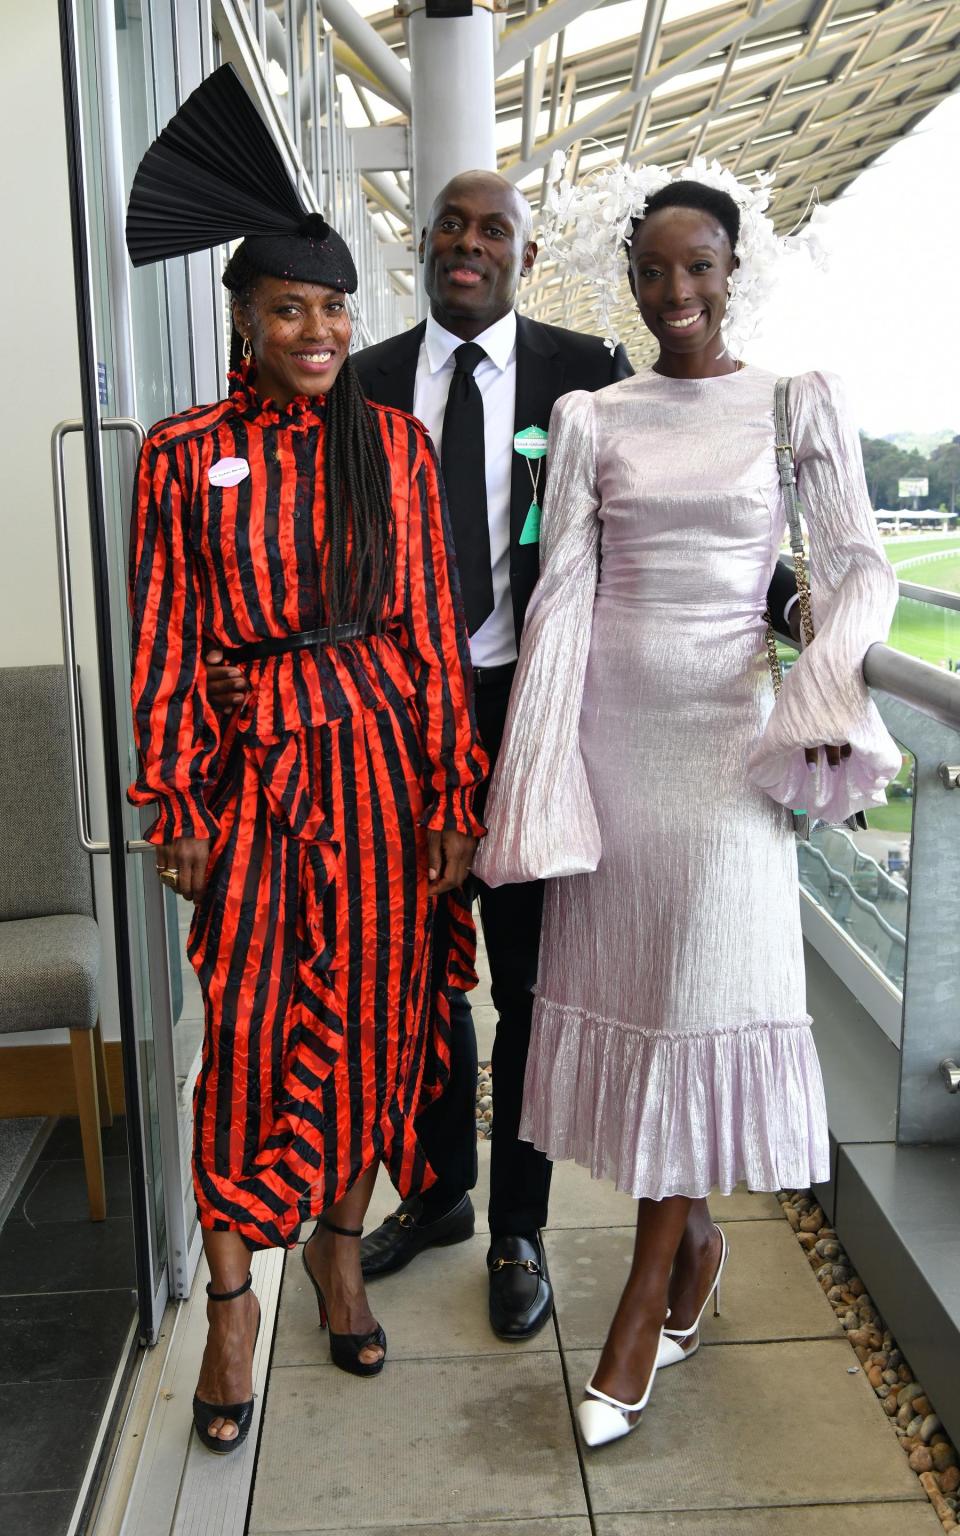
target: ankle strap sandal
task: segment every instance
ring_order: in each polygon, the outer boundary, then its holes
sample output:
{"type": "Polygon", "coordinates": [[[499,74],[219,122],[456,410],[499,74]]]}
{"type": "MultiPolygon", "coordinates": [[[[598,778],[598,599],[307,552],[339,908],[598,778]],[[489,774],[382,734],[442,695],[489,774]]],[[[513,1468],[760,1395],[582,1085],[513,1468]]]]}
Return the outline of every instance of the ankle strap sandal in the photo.
{"type": "Polygon", "coordinates": [[[246,1279],[237,1289],[227,1292],[214,1292],[211,1288],[211,1282],[207,1282],[205,1289],[209,1299],[218,1302],[226,1302],[236,1299],[251,1289],[252,1285],[252,1273],[248,1272],[246,1279]]]}
{"type": "MultiPolygon", "coordinates": [[[[230,1454],[243,1444],[249,1433],[253,1419],[254,1397],[241,1403],[227,1404],[209,1404],[195,1395],[193,1401],[193,1419],[198,1437],[206,1448],[213,1453],[221,1456],[230,1454]],[[224,1439],[210,1432],[210,1427],[215,1419],[227,1420],[236,1425],[237,1433],[232,1439],[224,1439]]],[[[252,1287],[252,1274],[248,1273],[245,1281],[236,1289],[226,1292],[213,1291],[211,1281],[206,1284],[206,1294],[211,1302],[230,1302],[246,1294],[252,1287]]],[[[257,1330],[254,1342],[254,1349],[260,1328],[260,1318],[258,1314],[257,1330]]]]}

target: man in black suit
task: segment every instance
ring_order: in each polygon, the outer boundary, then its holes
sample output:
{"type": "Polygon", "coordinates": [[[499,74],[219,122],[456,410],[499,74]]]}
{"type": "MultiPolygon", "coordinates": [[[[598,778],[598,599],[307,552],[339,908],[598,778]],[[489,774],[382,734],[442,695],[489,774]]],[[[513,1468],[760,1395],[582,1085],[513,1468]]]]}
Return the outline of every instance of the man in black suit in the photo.
{"type": "MultiPolygon", "coordinates": [[[[479,731],[493,761],[500,745],[525,611],[538,575],[538,518],[545,481],[544,437],[556,398],[574,389],[596,390],[632,373],[623,348],[611,353],[601,340],[540,323],[515,313],[518,287],[536,260],[528,203],[504,177],[473,171],[457,177],[437,195],[419,248],[431,314],[411,331],[362,351],[353,358],[367,397],[409,411],[425,422],[441,454],[471,640],[479,731]],[[526,433],[526,454],[514,448],[515,435],[526,433]]],[[[498,1021],[492,1061],[495,1106],[490,1194],[490,1316],[493,1329],[504,1338],[528,1338],[550,1317],[552,1298],[539,1232],[546,1220],[551,1165],[541,1153],[517,1137],[531,1021],[543,892],[540,884],[491,889],[475,881],[498,1021]]],[[[361,1245],[364,1273],[368,1278],[400,1268],[424,1248],[472,1236],[475,1218],[469,1192],[476,1180],[475,1106],[477,1051],[470,1008],[464,994],[454,994],[452,1079],[441,1099],[422,1114],[417,1129],[439,1183],[424,1196],[410,1199],[361,1245]]]]}

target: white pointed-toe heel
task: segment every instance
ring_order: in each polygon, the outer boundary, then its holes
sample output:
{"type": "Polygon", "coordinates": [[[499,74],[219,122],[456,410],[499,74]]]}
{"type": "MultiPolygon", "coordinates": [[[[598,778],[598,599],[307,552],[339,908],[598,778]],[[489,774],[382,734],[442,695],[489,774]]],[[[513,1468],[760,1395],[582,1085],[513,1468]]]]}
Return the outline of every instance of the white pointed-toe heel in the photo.
{"type": "Polygon", "coordinates": [[[641,1415],[649,1402],[658,1366],[659,1352],[663,1339],[662,1329],[657,1354],[644,1392],[640,1400],[633,1404],[625,1404],[594,1388],[592,1378],[586,1385],[587,1396],[577,1407],[576,1414],[581,1436],[586,1446],[593,1448],[612,1442],[629,1434],[640,1421],[639,1417],[632,1421],[628,1416],[632,1414],[641,1415]]]}
{"type": "Polygon", "coordinates": [[[723,1272],[729,1253],[729,1246],[726,1238],[720,1227],[715,1227],[721,1238],[721,1253],[715,1277],[698,1316],[689,1328],[682,1330],[664,1327],[658,1351],[657,1369],[668,1368],[691,1358],[700,1347],[699,1329],[701,1320],[712,1298],[714,1305],[713,1316],[720,1316],[720,1285],[723,1272]]]}

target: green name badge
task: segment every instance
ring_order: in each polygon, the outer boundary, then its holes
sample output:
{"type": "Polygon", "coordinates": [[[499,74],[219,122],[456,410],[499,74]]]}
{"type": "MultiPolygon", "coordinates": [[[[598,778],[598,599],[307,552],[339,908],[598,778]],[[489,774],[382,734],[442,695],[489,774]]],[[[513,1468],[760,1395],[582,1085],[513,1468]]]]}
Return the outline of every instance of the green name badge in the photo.
{"type": "Polygon", "coordinates": [[[530,506],[519,539],[519,545],[527,545],[539,543],[540,531],[541,509],[535,500],[530,506]]]}
{"type": "Polygon", "coordinates": [[[517,453],[530,460],[536,460],[544,457],[547,450],[548,432],[538,426],[532,425],[515,434],[514,441],[514,448],[517,453]]]}

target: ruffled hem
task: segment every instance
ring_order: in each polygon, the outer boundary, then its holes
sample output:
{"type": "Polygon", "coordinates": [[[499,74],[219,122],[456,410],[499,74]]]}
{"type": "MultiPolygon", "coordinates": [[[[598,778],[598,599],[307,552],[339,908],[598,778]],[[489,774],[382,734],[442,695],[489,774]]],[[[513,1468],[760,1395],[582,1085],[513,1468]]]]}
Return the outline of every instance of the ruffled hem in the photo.
{"type": "Polygon", "coordinates": [[[728,1195],[740,1182],[757,1192],[802,1187],[829,1178],[828,1128],[822,1078],[808,1018],[755,1024],[713,1033],[674,1035],[634,1028],[537,997],[527,1070],[520,1135],[554,1160],[572,1159],[633,1197],[659,1200],[677,1195],[705,1199],[713,1189],[728,1195]]]}

